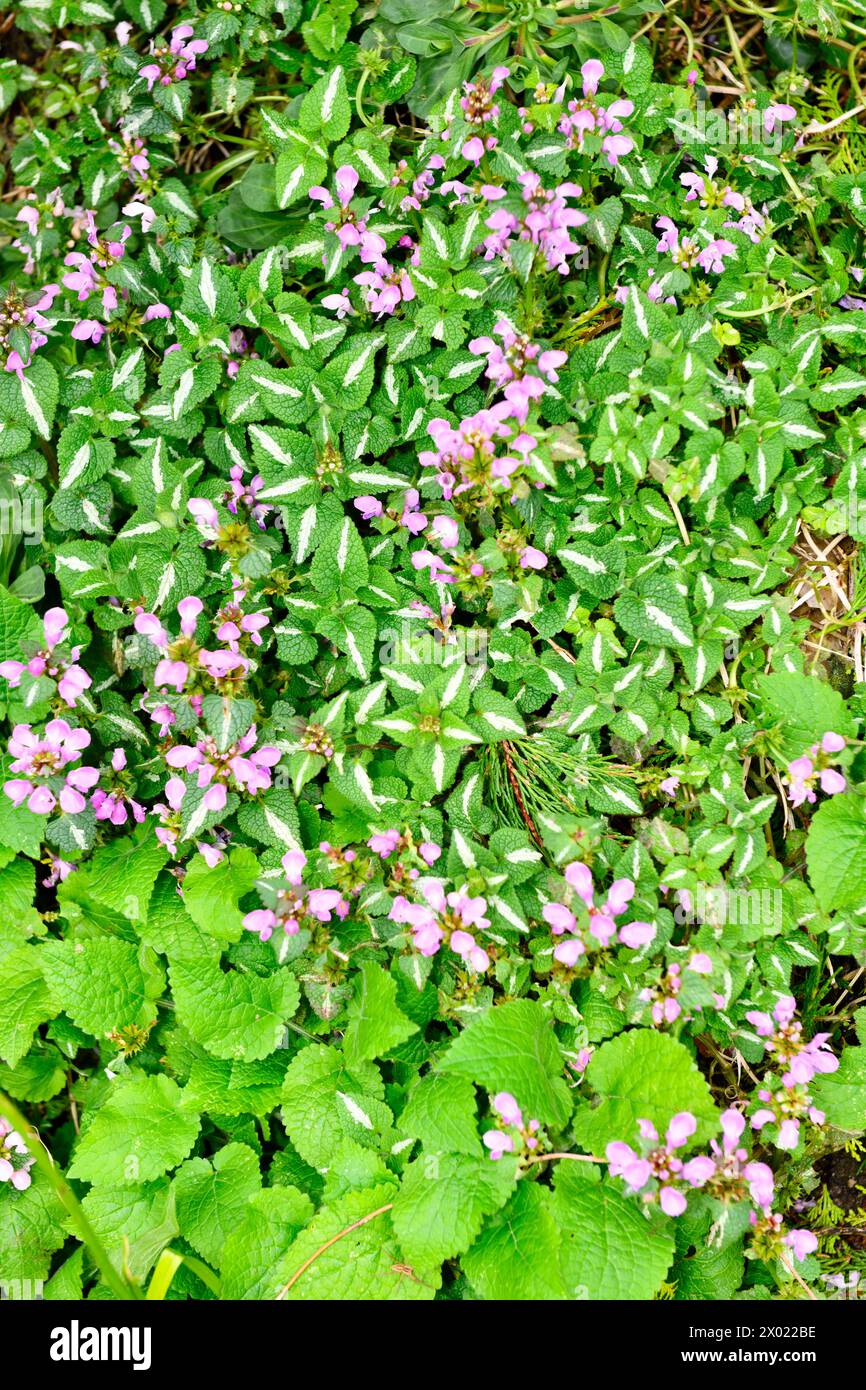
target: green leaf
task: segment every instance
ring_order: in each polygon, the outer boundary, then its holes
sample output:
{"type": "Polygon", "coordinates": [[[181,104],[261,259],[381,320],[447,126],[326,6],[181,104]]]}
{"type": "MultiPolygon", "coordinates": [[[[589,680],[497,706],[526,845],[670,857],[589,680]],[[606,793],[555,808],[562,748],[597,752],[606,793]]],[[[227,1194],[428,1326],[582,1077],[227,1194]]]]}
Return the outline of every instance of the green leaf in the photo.
{"type": "Polygon", "coordinates": [[[249,1200],[260,1191],[261,1183],[258,1158],[252,1149],[243,1144],[230,1143],[216,1153],[211,1161],[200,1158],[189,1159],[178,1171],[174,1180],[178,1220],[181,1232],[199,1254],[215,1268],[219,1268],[223,1247],[228,1236],[243,1220],[249,1200]]]}
{"type": "Polygon", "coordinates": [[[0,961],[0,1056],[13,1068],[29,1050],[36,1027],[57,1013],[43,976],[40,953],[36,947],[24,946],[8,952],[0,961]]]}
{"type": "Polygon", "coordinates": [[[426,1301],[433,1298],[439,1282],[438,1275],[429,1269],[408,1269],[394,1234],[389,1208],[394,1199],[395,1187],[388,1183],[351,1193],[321,1209],[293,1244],[280,1263],[277,1273],[283,1286],[291,1284],[285,1296],[290,1301],[426,1301]]]}
{"type": "Polygon", "coordinates": [[[780,725],[777,738],[783,756],[790,761],[805,753],[828,732],[835,732],[847,737],[855,734],[856,726],[840,692],[824,680],[792,672],[777,672],[758,677],[755,683],[759,693],[766,726],[780,725]]]}
{"type": "Polygon", "coordinates": [[[396,1003],[396,984],[389,973],[375,962],[364,962],[356,978],[355,995],[348,1009],[349,1024],[344,1037],[344,1052],[348,1066],[383,1056],[418,1030],[418,1026],[399,1009],[396,1003]]]}
{"type": "Polygon", "coordinates": [[[368,582],[368,563],[362,540],[352,520],[347,515],[343,521],[329,528],[317,548],[310,572],[311,581],[322,594],[333,593],[340,586],[354,594],[368,582]]]}
{"type": "Polygon", "coordinates": [[[160,980],[152,974],[146,979],[139,962],[139,948],[116,939],[91,939],[79,941],[50,941],[43,947],[40,956],[45,978],[57,1009],[65,1012],[77,1026],[97,1037],[132,1026],[144,1029],[156,1021],[156,999],[162,991],[160,980]]]}
{"type": "Polygon", "coordinates": [[[404,1255],[409,1264],[436,1265],[467,1250],[481,1229],[484,1218],[503,1206],[513,1191],[516,1175],[513,1161],[446,1154],[423,1154],[407,1167],[394,1205],[393,1222],[404,1255]]]}
{"type": "Polygon", "coordinates": [[[265,1189],[247,1198],[244,1217],[227,1236],[222,1250],[222,1298],[228,1300],[274,1300],[282,1282],[280,1261],[292,1244],[297,1234],[309,1221],[314,1209],[310,1198],[294,1187],[286,1185],[265,1189]]]}
{"type": "Polygon", "coordinates": [[[49,440],[57,404],[59,392],[59,381],[54,367],[41,355],[34,358],[21,376],[13,372],[5,372],[0,380],[0,416],[34,430],[42,439],[49,440]]]}
{"type": "Polygon", "coordinates": [[[284,1124],[291,1140],[303,1158],[315,1168],[326,1167],[334,1150],[343,1138],[350,1138],[368,1147],[378,1147],[381,1133],[392,1125],[391,1112],[384,1103],[384,1088],[378,1069],[368,1061],[349,1067],[339,1050],[332,1046],[308,1046],[290,1063],[284,1085],[282,1111],[284,1124]]]}
{"type": "Polygon", "coordinates": [[[686,602],[671,581],[660,577],[653,576],[644,582],[641,592],[625,591],[613,606],[616,620],[629,635],[656,646],[679,648],[694,647],[694,634],[686,602]]]}
{"type": "Polygon", "coordinates": [[[287,149],[278,154],[276,167],[275,182],[277,204],[280,209],[285,209],[308,194],[310,188],[321,184],[327,173],[327,161],[316,151],[312,149],[303,150],[287,149]]]}
{"type": "Polygon", "coordinates": [[[23,649],[23,644],[30,640],[37,640],[41,634],[42,626],[31,604],[23,602],[5,588],[0,585],[0,661],[21,658],[23,649]]]}
{"type": "Polygon", "coordinates": [[[664,310],[633,285],[629,291],[622,317],[622,332],[624,340],[633,348],[649,347],[653,343],[666,341],[668,334],[668,321],[664,310]]]}
{"type": "Polygon", "coordinates": [[[638,1119],[648,1119],[662,1134],[675,1113],[688,1110],[699,1119],[696,1142],[711,1136],[718,1128],[717,1112],[707,1084],[686,1047],[667,1035],[644,1029],[636,1029],[622,1034],[606,1043],[593,1055],[585,1075],[587,1082],[600,1098],[600,1103],[591,1107],[587,1104],[577,1110],[574,1121],[574,1132],[578,1142],[586,1151],[603,1157],[606,1145],[616,1139],[633,1144],[638,1136],[638,1119]]]}
{"type": "Polygon", "coordinates": [[[569,1297],[560,1270],[560,1237],[554,1216],[550,1190],[526,1181],[520,1183],[508,1204],[490,1220],[461,1263],[477,1295],[488,1301],[562,1301],[569,1297]]]}
{"type": "Polygon", "coordinates": [[[238,971],[223,972],[217,962],[203,959],[184,959],[170,962],[170,976],[173,994],[179,1019],[197,1041],[216,1057],[225,1060],[260,1061],[277,1049],[283,1041],[286,1023],[297,1010],[301,994],[296,978],[288,967],[283,967],[264,977],[238,971]]]}
{"type": "Polygon", "coordinates": [[[557,1169],[554,1211],[562,1236],[561,1264],[566,1284],[572,1297],[610,1301],[652,1299],[664,1279],[674,1255],[674,1239],[670,1224],[654,1218],[634,1198],[617,1191],[613,1184],[588,1181],[583,1174],[575,1176],[567,1171],[579,1166],[562,1161],[557,1169]]]}
{"type": "Polygon", "coordinates": [[[278,1106],[288,1063],[288,1055],[280,1050],[259,1062],[252,1063],[221,1061],[205,1053],[193,1062],[185,1091],[192,1106],[216,1115],[232,1117],[243,1114],[264,1115],[278,1106]]]}
{"type": "Polygon", "coordinates": [[[403,1132],[421,1141],[425,1150],[477,1156],[483,1152],[478,1132],[478,1117],[475,1089],[471,1081],[465,1077],[446,1073],[431,1072],[414,1087],[399,1118],[398,1125],[403,1132]]]}
{"type": "Polygon", "coordinates": [[[813,817],[806,840],[806,855],[810,881],[820,905],[827,912],[837,909],[862,909],[866,904],[866,877],[863,872],[866,861],[866,799],[852,792],[823,801],[813,817]]]}
{"type": "Polygon", "coordinates": [[[49,1100],[66,1086],[66,1071],[61,1054],[52,1048],[44,1052],[33,1050],[20,1060],[14,1068],[5,1068],[0,1076],[0,1088],[13,1097],[23,1099],[35,1103],[49,1100]]]}
{"type": "Polygon", "coordinates": [[[450,1045],[439,1064],[443,1072],[467,1078],[485,1086],[492,1092],[506,1090],[514,1095],[527,1118],[537,1118],[543,1123],[561,1127],[567,1122],[572,1108],[571,1094],[563,1076],[564,1064],[551,1022],[541,1005],[525,1000],[505,1002],[475,1019],[450,1045]]]}
{"type": "Polygon", "coordinates": [[[142,922],[146,919],[148,906],[159,871],[166,861],[166,852],[154,838],[149,827],[143,826],[135,835],[122,836],[95,851],[91,860],[77,874],[77,890],[135,922],[142,922]]]}
{"type": "Polygon", "coordinates": [[[63,1223],[65,1212],[53,1187],[43,1180],[36,1179],[22,1192],[5,1191],[0,1206],[0,1283],[7,1284],[15,1280],[45,1280],[48,1276],[52,1254],[65,1243],[67,1236],[63,1223]]]}
{"type": "Polygon", "coordinates": [[[243,915],[238,905],[240,899],[251,889],[259,874],[258,862],[250,849],[239,847],[212,869],[200,854],[194,858],[183,882],[183,900],[190,917],[205,931],[219,941],[227,943],[240,940],[243,934],[243,915]]]}
{"type": "Polygon", "coordinates": [[[99,1186],[91,1188],[83,1202],[85,1214],[105,1247],[113,1263],[121,1274],[127,1267],[137,1280],[145,1279],[165,1247],[178,1233],[174,1196],[171,1183],[165,1177],[134,1187],[99,1186]]]}
{"type": "Polygon", "coordinates": [[[337,66],[317,82],[303,98],[300,111],[300,123],[303,130],[309,132],[321,129],[330,142],[338,141],[346,134],[350,123],[350,108],[344,72],[341,66],[337,66]]]}
{"type": "Polygon", "coordinates": [[[850,1046],[843,1051],[837,1071],[815,1077],[809,1088],[815,1104],[826,1113],[828,1122],[836,1128],[853,1135],[860,1135],[866,1128],[866,1047],[850,1046]]]}
{"type": "Polygon", "coordinates": [[[158,1177],[181,1162],[192,1148],[199,1131],[199,1116],[186,1108],[182,1090],[174,1081],[163,1075],[137,1074],[115,1081],[106,1101],[79,1137],[69,1175],[90,1182],[116,1186],[144,1182],[158,1177]]]}

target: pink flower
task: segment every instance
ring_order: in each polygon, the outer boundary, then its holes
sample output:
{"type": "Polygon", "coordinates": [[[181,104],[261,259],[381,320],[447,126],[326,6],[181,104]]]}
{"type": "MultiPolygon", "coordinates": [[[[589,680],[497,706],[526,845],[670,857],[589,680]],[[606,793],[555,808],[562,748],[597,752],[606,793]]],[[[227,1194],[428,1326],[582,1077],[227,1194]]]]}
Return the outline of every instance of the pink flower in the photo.
{"type": "Polygon", "coordinates": [[[721,274],[724,270],[724,256],[736,256],[736,248],[731,242],[723,238],[715,238],[698,254],[697,262],[706,273],[711,272],[721,274]]]}
{"type": "Polygon", "coordinates": [[[79,341],[92,341],[94,345],[98,345],[106,330],[106,326],[98,321],[90,319],[84,319],[72,326],[71,333],[72,338],[79,341]]]}
{"type": "Polygon", "coordinates": [[[289,850],[283,856],[280,862],[290,884],[297,886],[302,882],[304,870],[307,863],[307,858],[304,852],[299,850],[289,850]]]}
{"type": "Polygon", "coordinates": [[[401,838],[399,830],[390,829],[384,832],[376,833],[367,841],[368,847],[382,858],[388,858],[396,849],[401,838]]]}
{"type": "Polygon", "coordinates": [[[355,315],[355,310],[351,303],[348,287],[344,287],[342,291],[324,296],[321,302],[323,307],[335,312],[338,319],[342,319],[348,315],[355,315]]]}
{"type": "Polygon", "coordinates": [[[93,786],[99,777],[99,770],[89,766],[66,771],[68,763],[79,761],[82,750],[90,744],[90,735],[85,729],[72,729],[64,719],[53,719],[46,724],[44,735],[40,739],[29,725],[17,725],[9,741],[9,752],[14,756],[9,769],[24,776],[6,781],[3,790],[17,808],[25,801],[33,814],[48,814],[58,805],[66,814],[74,814],[84,809],[86,803],[81,793],[93,786]]]}
{"type": "Polygon", "coordinates": [[[674,1217],[681,1215],[687,1209],[687,1202],[685,1196],[674,1188],[670,1187],[661,1187],[659,1195],[660,1205],[665,1214],[674,1217]]]}
{"type": "Polygon", "coordinates": [[[619,932],[619,939],[623,944],[632,949],[638,949],[654,940],[656,933],[656,928],[654,924],[644,922],[634,921],[622,927],[619,932]]]}
{"type": "Polygon", "coordinates": [[[193,28],[188,23],[174,27],[170,44],[151,41],[151,54],[154,60],[139,69],[139,76],[144,77],[149,92],[155,83],[165,86],[184,79],[196,66],[196,59],[208,50],[208,41],[193,39],[193,28]]]}
{"type": "Polygon", "coordinates": [[[586,97],[594,96],[604,75],[605,69],[603,63],[596,59],[590,59],[581,66],[581,76],[583,80],[583,92],[586,97]]]}
{"type": "Polygon", "coordinates": [[[415,290],[409,275],[404,268],[393,268],[386,260],[378,260],[372,270],[363,272],[353,277],[355,282],[366,288],[366,299],[368,308],[380,317],[392,314],[401,302],[409,302],[415,299],[415,290]]]}
{"type": "Polygon", "coordinates": [[[541,551],[529,545],[528,545],[521,550],[519,561],[521,568],[539,570],[545,568],[548,562],[548,557],[541,551]]]}
{"type": "Polygon", "coordinates": [[[796,111],[793,106],[782,103],[774,103],[767,107],[763,113],[763,128],[766,133],[771,134],[774,130],[777,124],[783,124],[796,119],[796,111]]]}
{"type": "Polygon", "coordinates": [[[478,167],[486,151],[484,142],[479,136],[473,136],[462,145],[461,152],[462,157],[472,162],[476,168],[478,167]]]}
{"type": "Polygon", "coordinates": [[[146,203],[142,201],[133,201],[123,206],[122,211],[126,217],[141,217],[141,230],[144,235],[148,232],[156,219],[156,212],[146,203]]]}
{"type": "Polygon", "coordinates": [[[593,901],[593,884],[591,871],[586,864],[576,861],[571,863],[566,867],[564,875],[567,883],[574,888],[583,901],[589,906],[593,901]]]}
{"type": "Polygon", "coordinates": [[[492,1099],[492,1106],[498,1113],[505,1124],[522,1128],[523,1124],[523,1117],[519,1106],[513,1095],[504,1091],[496,1094],[492,1099]]]}
{"type": "Polygon", "coordinates": [[[256,909],[244,915],[243,922],[244,928],[257,933],[261,941],[265,942],[270,938],[277,923],[276,913],[269,909],[256,909]]]}
{"type": "Polygon", "coordinates": [[[602,149],[606,156],[609,164],[614,167],[618,164],[619,160],[629,154],[634,148],[634,142],[630,136],[620,133],[606,136],[602,142],[602,149]]]}
{"type": "Polygon", "coordinates": [[[36,1161],[29,1152],[22,1138],[12,1127],[9,1121],[0,1116],[0,1183],[9,1182],[15,1190],[22,1191],[28,1188],[32,1181],[29,1170],[36,1161]]]}
{"type": "Polygon", "coordinates": [[[483,1144],[490,1150],[491,1159],[498,1160],[505,1154],[513,1151],[514,1143],[512,1137],[500,1131],[490,1130],[484,1133],[482,1137],[483,1144]]]}
{"type": "Polygon", "coordinates": [[[450,517],[442,515],[438,515],[433,518],[430,529],[443,549],[447,551],[455,551],[459,544],[459,529],[457,521],[450,517]]]}
{"type": "Polygon", "coordinates": [[[786,1244],[793,1252],[796,1259],[801,1261],[818,1248],[818,1240],[814,1231],[802,1230],[791,1230],[784,1238],[786,1244]]]}
{"type": "Polygon", "coordinates": [[[198,526],[207,533],[216,531],[219,526],[219,518],[214,504],[210,500],[201,498],[191,498],[187,504],[188,509],[198,526]]]}
{"type": "Polygon", "coordinates": [[[354,499],[353,506],[360,512],[363,519],[370,520],[381,516],[383,512],[383,507],[381,502],[374,497],[365,495],[354,499]]]}
{"type": "Polygon", "coordinates": [[[225,855],[223,851],[214,845],[203,842],[196,842],[196,848],[200,852],[208,867],[212,868],[216,867],[225,860],[225,855]]]}
{"type": "Polygon", "coordinates": [[[181,631],[184,636],[191,637],[195,634],[197,619],[202,612],[204,606],[200,598],[196,596],[188,596],[180,601],[176,607],[181,620],[181,631]]]}
{"type": "Polygon", "coordinates": [[[837,794],[845,791],[847,785],[844,776],[834,769],[827,768],[820,770],[819,777],[819,783],[822,791],[829,795],[837,794]]]}
{"type": "Polygon", "coordinates": [[[490,962],[488,954],[482,948],[478,946],[473,935],[467,931],[458,930],[452,932],[449,944],[451,949],[465,961],[472,969],[482,973],[488,969],[490,962]]]}
{"type": "Polygon", "coordinates": [[[554,948],[553,955],[555,959],[569,968],[573,968],[582,955],[586,954],[586,948],[581,940],[576,937],[559,944],[554,948]]]}
{"type": "Polygon", "coordinates": [[[712,974],[713,968],[713,962],[709,955],[703,952],[694,952],[690,958],[686,968],[692,972],[701,975],[708,975],[712,974]]]}

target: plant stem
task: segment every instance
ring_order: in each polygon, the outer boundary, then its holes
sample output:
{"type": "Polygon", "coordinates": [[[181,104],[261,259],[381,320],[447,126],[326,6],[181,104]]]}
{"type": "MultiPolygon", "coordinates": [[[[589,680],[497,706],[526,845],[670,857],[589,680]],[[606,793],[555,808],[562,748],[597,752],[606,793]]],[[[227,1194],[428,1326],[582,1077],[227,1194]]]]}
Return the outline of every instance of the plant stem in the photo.
{"type": "Polygon", "coordinates": [[[78,1237],[87,1248],[102,1277],[118,1299],[124,1301],[139,1300],[142,1296],[138,1288],[119,1273],[87,1218],[78,1200],[49,1153],[34,1126],[5,1094],[0,1091],[0,1112],[18,1131],[34,1158],[37,1167],[47,1179],[77,1230],[78,1237]]]}

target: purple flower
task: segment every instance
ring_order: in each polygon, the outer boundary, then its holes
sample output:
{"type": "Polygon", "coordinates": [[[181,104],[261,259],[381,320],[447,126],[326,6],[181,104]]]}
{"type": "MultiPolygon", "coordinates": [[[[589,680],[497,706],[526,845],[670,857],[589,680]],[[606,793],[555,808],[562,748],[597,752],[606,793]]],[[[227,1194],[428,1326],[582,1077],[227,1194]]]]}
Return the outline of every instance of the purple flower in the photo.
{"type": "Polygon", "coordinates": [[[150,92],[156,82],[164,87],[185,79],[189,72],[195,70],[197,58],[209,50],[207,41],[192,38],[194,31],[190,25],[184,23],[174,28],[170,43],[151,43],[151,56],[153,60],[139,69],[139,76],[144,77],[147,83],[147,88],[150,92]]]}
{"type": "Polygon", "coordinates": [[[409,302],[415,299],[415,290],[407,271],[401,267],[394,268],[385,259],[377,261],[372,270],[362,272],[353,277],[355,282],[365,287],[367,307],[379,317],[392,314],[401,302],[409,302]]]}
{"type": "Polygon", "coordinates": [[[790,1231],[784,1238],[784,1242],[793,1252],[796,1259],[801,1261],[818,1248],[818,1239],[814,1232],[803,1229],[790,1231]]]}
{"type": "Polygon", "coordinates": [[[777,124],[783,124],[796,119],[796,111],[793,106],[783,103],[773,103],[763,111],[763,128],[766,133],[771,134],[774,130],[777,124]]]}
{"type": "Polygon", "coordinates": [[[9,741],[9,752],[14,756],[9,770],[24,775],[8,780],[2,789],[16,807],[26,802],[29,810],[36,814],[49,814],[59,804],[61,811],[73,815],[84,809],[86,802],[82,793],[90,789],[99,778],[99,769],[85,766],[66,771],[68,764],[79,761],[82,751],[91,743],[90,735],[85,729],[73,728],[63,719],[53,719],[46,724],[44,734],[40,737],[34,733],[31,725],[22,724],[16,725],[9,741]]]}
{"type": "Polygon", "coordinates": [[[388,829],[387,831],[374,834],[367,842],[368,847],[382,858],[388,858],[396,850],[401,838],[400,832],[395,829],[388,829]]]}
{"type": "Polygon", "coordinates": [[[370,520],[381,516],[383,512],[383,507],[381,502],[373,496],[365,495],[354,499],[353,505],[361,514],[363,520],[370,520]]]}

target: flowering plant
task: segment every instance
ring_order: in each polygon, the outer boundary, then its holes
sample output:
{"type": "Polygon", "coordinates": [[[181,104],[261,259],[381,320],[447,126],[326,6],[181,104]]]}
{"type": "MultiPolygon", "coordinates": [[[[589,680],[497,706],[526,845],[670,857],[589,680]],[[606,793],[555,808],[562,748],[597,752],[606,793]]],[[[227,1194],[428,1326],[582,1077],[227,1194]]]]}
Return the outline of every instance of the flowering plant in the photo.
{"type": "Polygon", "coordinates": [[[212,5],[22,3],[0,75],[0,124],[8,172],[0,218],[0,696],[5,723],[0,822],[0,1279],[35,1278],[64,1299],[164,1295],[196,1299],[501,1299],[798,1298],[860,1269],[855,1216],[836,1205],[839,1165],[862,1160],[866,1066],[860,974],[866,955],[863,507],[866,496],[866,156],[856,128],[864,47],[823,46],[809,73],[768,60],[758,10],[727,11],[735,54],[698,6],[674,24],[641,6],[469,6],[434,0],[428,26],[405,0],[234,0],[212,5]],[[349,1231],[353,1259],[322,1258],[349,1231]]]}

